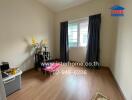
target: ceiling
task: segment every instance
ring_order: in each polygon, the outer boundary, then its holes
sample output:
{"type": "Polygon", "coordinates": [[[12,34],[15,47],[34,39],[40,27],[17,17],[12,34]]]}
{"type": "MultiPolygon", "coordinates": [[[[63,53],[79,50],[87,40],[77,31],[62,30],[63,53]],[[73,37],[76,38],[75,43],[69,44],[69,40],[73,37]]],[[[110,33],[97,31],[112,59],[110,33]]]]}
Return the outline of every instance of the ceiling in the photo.
{"type": "Polygon", "coordinates": [[[91,1],[89,0],[37,0],[39,1],[52,10],[56,12],[58,12],[69,8],[77,6],[86,2],[91,1]]]}

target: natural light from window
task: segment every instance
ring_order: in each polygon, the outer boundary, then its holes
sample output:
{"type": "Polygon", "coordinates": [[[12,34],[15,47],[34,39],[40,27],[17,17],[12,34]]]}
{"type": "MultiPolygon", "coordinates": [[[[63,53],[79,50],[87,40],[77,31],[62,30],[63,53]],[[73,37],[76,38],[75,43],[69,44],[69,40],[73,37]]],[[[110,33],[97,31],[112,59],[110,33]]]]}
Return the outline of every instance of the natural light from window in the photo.
{"type": "Polygon", "coordinates": [[[85,18],[86,19],[76,20],[78,21],[73,21],[69,22],[68,27],[68,35],[69,47],[86,47],[88,42],[88,17],[87,19],[85,18]]]}

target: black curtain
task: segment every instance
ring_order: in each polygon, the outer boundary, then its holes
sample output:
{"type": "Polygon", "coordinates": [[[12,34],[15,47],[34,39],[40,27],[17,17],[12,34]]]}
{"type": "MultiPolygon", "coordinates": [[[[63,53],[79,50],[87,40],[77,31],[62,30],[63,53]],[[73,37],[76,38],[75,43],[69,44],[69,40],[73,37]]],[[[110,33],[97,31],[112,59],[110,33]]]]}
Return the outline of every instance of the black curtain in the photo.
{"type": "Polygon", "coordinates": [[[60,57],[61,61],[66,62],[69,60],[69,54],[68,41],[68,22],[67,21],[65,22],[61,22],[60,25],[60,57]]]}
{"type": "Polygon", "coordinates": [[[88,62],[88,67],[95,68],[100,68],[100,34],[101,20],[101,14],[99,14],[97,15],[89,16],[89,30],[88,28],[89,34],[88,45],[87,49],[86,62],[88,62]]]}

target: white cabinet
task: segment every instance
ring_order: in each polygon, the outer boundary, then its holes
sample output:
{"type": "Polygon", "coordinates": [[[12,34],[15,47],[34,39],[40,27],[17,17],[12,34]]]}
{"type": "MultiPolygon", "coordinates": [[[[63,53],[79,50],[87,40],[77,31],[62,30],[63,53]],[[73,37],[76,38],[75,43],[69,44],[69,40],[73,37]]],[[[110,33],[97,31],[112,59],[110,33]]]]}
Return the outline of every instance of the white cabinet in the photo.
{"type": "Polygon", "coordinates": [[[22,71],[21,70],[17,70],[17,73],[14,75],[10,75],[7,77],[3,79],[4,86],[5,88],[6,96],[7,96],[15,92],[16,91],[21,89],[21,77],[22,71]]]}
{"type": "Polygon", "coordinates": [[[8,100],[6,98],[4,86],[2,80],[1,71],[0,74],[0,100],[8,100]]]}

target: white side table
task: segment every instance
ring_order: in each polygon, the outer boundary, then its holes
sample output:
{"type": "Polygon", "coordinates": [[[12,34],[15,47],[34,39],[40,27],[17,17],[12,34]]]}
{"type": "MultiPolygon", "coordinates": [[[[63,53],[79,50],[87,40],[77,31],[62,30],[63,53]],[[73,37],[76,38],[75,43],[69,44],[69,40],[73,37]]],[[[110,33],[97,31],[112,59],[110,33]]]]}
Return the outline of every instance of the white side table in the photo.
{"type": "Polygon", "coordinates": [[[7,96],[15,92],[16,91],[21,89],[21,77],[22,71],[18,69],[17,70],[17,71],[15,75],[9,75],[8,77],[4,78],[3,79],[4,86],[5,88],[6,96],[7,96]]]}

